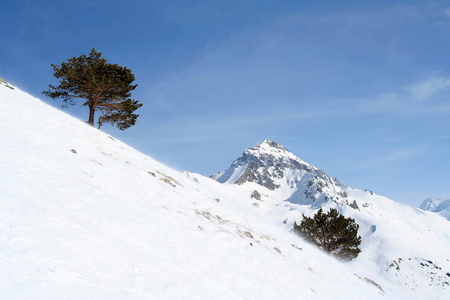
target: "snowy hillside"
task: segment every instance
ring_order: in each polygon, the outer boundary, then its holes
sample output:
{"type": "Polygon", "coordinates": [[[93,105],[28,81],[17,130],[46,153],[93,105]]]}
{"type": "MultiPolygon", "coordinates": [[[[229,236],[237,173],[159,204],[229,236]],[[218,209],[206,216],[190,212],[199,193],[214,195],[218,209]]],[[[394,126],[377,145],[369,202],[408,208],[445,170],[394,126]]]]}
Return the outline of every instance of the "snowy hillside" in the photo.
{"type": "Polygon", "coordinates": [[[450,291],[450,227],[447,221],[431,213],[425,213],[419,209],[398,203],[367,190],[356,189],[342,184],[337,180],[298,158],[277,142],[265,140],[255,147],[246,149],[242,155],[232,163],[230,168],[213,176],[218,181],[241,190],[249,196],[247,203],[279,224],[284,224],[286,231],[292,230],[293,222],[302,220],[302,214],[313,215],[320,206],[327,212],[330,207],[338,209],[345,216],[355,218],[360,227],[359,233],[362,237],[362,252],[358,258],[350,263],[355,270],[370,271],[373,278],[378,276],[395,283],[404,290],[427,293],[429,297],[446,299],[450,291]]]}
{"type": "Polygon", "coordinates": [[[427,197],[418,208],[428,211],[434,212],[438,214],[446,219],[450,221],[450,199],[446,200],[442,200],[438,198],[434,197],[427,197]]]}
{"type": "MultiPolygon", "coordinates": [[[[358,271],[350,265],[339,262],[307,244],[248,203],[249,196],[234,186],[225,186],[201,175],[172,170],[113,138],[51,107],[21,91],[0,85],[0,256],[0,294],[2,299],[362,299],[408,298],[410,294],[382,277],[373,278],[362,268],[358,271]]],[[[420,295],[440,295],[426,292],[420,295]]]]}

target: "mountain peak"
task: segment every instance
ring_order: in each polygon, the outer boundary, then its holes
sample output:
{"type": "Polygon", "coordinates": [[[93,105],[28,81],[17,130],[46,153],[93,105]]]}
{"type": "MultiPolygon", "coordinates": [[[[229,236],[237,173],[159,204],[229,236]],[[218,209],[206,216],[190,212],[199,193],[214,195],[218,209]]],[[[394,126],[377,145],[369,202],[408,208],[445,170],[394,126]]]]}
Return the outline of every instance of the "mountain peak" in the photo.
{"type": "Polygon", "coordinates": [[[300,159],[279,143],[277,141],[273,141],[269,139],[264,139],[263,141],[254,147],[248,148],[244,150],[243,156],[251,156],[263,158],[263,160],[269,162],[269,161],[284,160],[282,161],[293,160],[297,161],[301,164],[308,164],[300,159]]]}
{"type": "Polygon", "coordinates": [[[310,170],[316,169],[301,160],[276,141],[266,139],[254,147],[245,149],[242,155],[234,161],[229,169],[212,176],[213,178],[222,183],[226,182],[231,183],[242,184],[246,182],[255,182],[272,190],[280,187],[280,179],[284,177],[284,171],[287,169],[293,169],[298,168],[310,170]]]}
{"type": "Polygon", "coordinates": [[[419,207],[421,209],[428,211],[435,211],[436,208],[444,201],[434,196],[428,196],[430,197],[426,197],[425,199],[419,207]]]}
{"type": "Polygon", "coordinates": [[[291,202],[301,204],[310,204],[314,207],[320,207],[330,200],[347,204],[351,202],[347,194],[339,187],[343,185],[336,179],[329,176],[315,167],[303,161],[277,142],[266,139],[254,147],[246,149],[240,157],[233,161],[229,169],[216,174],[210,177],[222,183],[230,183],[242,185],[248,182],[253,182],[272,190],[282,190],[291,202]]]}
{"type": "Polygon", "coordinates": [[[256,146],[258,148],[275,148],[285,150],[287,151],[287,149],[281,145],[281,144],[276,141],[273,141],[269,139],[264,139],[261,143],[256,146]]]}

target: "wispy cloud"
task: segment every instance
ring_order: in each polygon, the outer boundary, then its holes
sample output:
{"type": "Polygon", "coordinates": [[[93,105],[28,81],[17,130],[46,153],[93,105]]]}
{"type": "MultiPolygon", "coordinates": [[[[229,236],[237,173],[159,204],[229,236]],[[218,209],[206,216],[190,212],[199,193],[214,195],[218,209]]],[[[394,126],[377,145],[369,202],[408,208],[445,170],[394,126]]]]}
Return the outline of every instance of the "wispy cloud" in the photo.
{"type": "Polygon", "coordinates": [[[408,147],[393,149],[382,153],[378,153],[374,155],[368,160],[363,162],[359,162],[351,171],[365,171],[378,169],[382,168],[391,167],[401,162],[410,160],[415,159],[421,156],[426,152],[427,148],[426,146],[416,146],[414,147],[408,147]]]}
{"type": "Polygon", "coordinates": [[[450,79],[443,77],[434,77],[416,83],[408,87],[407,89],[414,98],[422,101],[428,99],[437,93],[441,90],[446,88],[450,86],[450,79]]]}
{"type": "Polygon", "coordinates": [[[166,136],[154,138],[152,142],[158,144],[169,144],[190,143],[195,143],[200,142],[209,141],[217,139],[217,136],[212,135],[209,135],[205,136],[190,136],[170,137],[166,137],[166,136]]]}
{"type": "Polygon", "coordinates": [[[386,93],[378,96],[373,99],[363,102],[360,108],[361,112],[366,113],[381,113],[397,111],[405,106],[405,101],[403,101],[398,93],[386,93]]]}
{"type": "Polygon", "coordinates": [[[181,142],[188,143],[193,143],[203,141],[212,141],[229,137],[234,137],[238,131],[240,135],[246,135],[251,136],[251,133],[260,128],[267,128],[280,123],[284,123],[288,121],[297,121],[315,119],[321,118],[325,116],[330,116],[336,112],[330,111],[322,111],[319,113],[311,113],[307,112],[301,113],[294,113],[286,111],[278,111],[256,116],[242,117],[225,116],[218,118],[209,118],[211,117],[184,119],[154,126],[148,134],[152,136],[152,142],[158,141],[158,143],[172,144],[181,142]]]}
{"type": "Polygon", "coordinates": [[[395,137],[391,137],[380,140],[380,141],[385,142],[401,142],[399,143],[406,142],[417,141],[421,142],[424,141],[429,142],[443,140],[450,140],[450,135],[443,135],[441,136],[424,136],[419,139],[416,137],[407,137],[401,136],[395,137]]]}
{"type": "Polygon", "coordinates": [[[402,91],[385,93],[363,102],[360,107],[360,111],[363,113],[400,113],[417,115],[418,114],[446,113],[450,111],[450,105],[439,103],[439,101],[434,101],[436,96],[442,95],[450,85],[450,78],[434,76],[407,86],[402,91]]]}
{"type": "Polygon", "coordinates": [[[450,8],[446,8],[445,10],[444,8],[444,14],[449,17],[450,17],[450,8]]]}

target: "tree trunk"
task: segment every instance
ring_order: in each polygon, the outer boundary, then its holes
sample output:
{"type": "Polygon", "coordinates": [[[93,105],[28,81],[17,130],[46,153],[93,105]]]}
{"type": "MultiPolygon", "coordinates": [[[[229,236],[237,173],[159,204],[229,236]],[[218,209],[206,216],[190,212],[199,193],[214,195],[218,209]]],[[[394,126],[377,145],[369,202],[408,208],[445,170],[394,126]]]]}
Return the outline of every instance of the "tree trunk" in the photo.
{"type": "Polygon", "coordinates": [[[92,126],[94,126],[94,119],[95,107],[92,106],[92,108],[90,105],[89,110],[89,119],[87,123],[91,125],[92,126]]]}

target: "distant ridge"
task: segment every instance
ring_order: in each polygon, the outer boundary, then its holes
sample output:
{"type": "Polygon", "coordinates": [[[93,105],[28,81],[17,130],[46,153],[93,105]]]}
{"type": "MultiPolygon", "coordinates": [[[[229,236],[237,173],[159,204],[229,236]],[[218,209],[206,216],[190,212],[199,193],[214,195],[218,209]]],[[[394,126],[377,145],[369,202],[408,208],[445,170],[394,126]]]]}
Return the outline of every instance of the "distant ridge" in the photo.
{"type": "Polygon", "coordinates": [[[419,207],[421,209],[428,211],[434,212],[438,214],[444,218],[450,221],[450,199],[444,200],[434,197],[431,196],[426,198],[419,207]]]}

